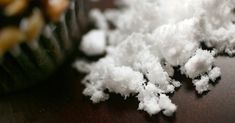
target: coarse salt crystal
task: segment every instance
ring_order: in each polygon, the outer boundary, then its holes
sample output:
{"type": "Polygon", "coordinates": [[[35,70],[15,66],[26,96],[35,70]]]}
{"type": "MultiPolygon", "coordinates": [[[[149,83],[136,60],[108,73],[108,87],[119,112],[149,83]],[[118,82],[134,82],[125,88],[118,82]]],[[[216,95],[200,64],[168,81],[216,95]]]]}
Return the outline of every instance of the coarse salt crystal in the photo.
{"type": "Polygon", "coordinates": [[[214,59],[214,58],[210,52],[204,50],[198,49],[200,50],[197,50],[194,56],[188,60],[188,61],[184,66],[186,73],[190,78],[194,78],[210,70],[212,66],[214,59]]]}
{"type": "Polygon", "coordinates": [[[193,82],[195,86],[198,93],[200,94],[204,92],[209,90],[209,77],[207,76],[202,76],[201,79],[197,79],[193,80],[193,82]]]}
{"type": "Polygon", "coordinates": [[[106,45],[106,35],[105,31],[101,30],[93,30],[91,31],[84,36],[83,37],[81,43],[81,49],[85,54],[89,56],[100,55],[104,53],[105,53],[106,45]]]}
{"type": "Polygon", "coordinates": [[[209,73],[208,75],[210,79],[214,82],[217,81],[215,80],[221,76],[221,72],[220,68],[216,67],[214,67],[209,73]]]}

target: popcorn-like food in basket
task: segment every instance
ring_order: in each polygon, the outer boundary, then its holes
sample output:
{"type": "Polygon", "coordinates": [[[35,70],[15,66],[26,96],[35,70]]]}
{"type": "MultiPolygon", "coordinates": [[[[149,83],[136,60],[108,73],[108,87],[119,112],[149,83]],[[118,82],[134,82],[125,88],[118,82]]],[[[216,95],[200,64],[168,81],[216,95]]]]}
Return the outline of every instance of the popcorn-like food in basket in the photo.
{"type": "Polygon", "coordinates": [[[55,71],[57,67],[61,65],[71,53],[74,49],[74,45],[78,44],[80,36],[78,33],[82,33],[86,28],[88,26],[80,21],[82,17],[84,22],[87,22],[86,13],[85,9],[89,9],[84,5],[88,3],[87,0],[0,0],[0,39],[0,74],[1,72],[0,81],[0,94],[19,90],[35,85],[39,82],[44,80],[55,71]]]}
{"type": "MultiPolygon", "coordinates": [[[[22,42],[22,40],[27,41],[32,41],[37,40],[37,39],[41,33],[44,26],[45,26],[46,16],[50,19],[48,20],[51,21],[55,22],[59,20],[59,18],[65,11],[68,7],[69,0],[38,0],[37,2],[26,0],[4,0],[0,2],[0,8],[4,10],[3,15],[1,15],[2,19],[7,21],[5,22],[7,23],[2,23],[0,31],[0,34],[4,35],[4,39],[8,40],[9,45],[1,45],[2,49],[1,47],[2,52],[7,52],[11,47],[9,46],[14,46],[22,42]],[[11,29],[13,25],[15,29],[16,28],[19,28],[15,30],[19,30],[21,34],[25,39],[21,38],[16,41],[12,40],[11,41],[12,37],[10,34],[8,36],[4,34],[10,31],[3,31],[5,30],[9,30],[10,27],[11,29]],[[24,13],[27,9],[28,10],[32,11],[30,9],[33,9],[31,14],[28,16],[24,13]],[[14,19],[14,16],[20,16],[21,20],[14,19]],[[49,14],[44,16],[44,12],[49,14]],[[15,23],[19,21],[21,22],[17,23],[15,23]]],[[[5,42],[0,39],[0,43],[5,42]]],[[[15,34],[17,33],[12,33],[15,34]]]]}

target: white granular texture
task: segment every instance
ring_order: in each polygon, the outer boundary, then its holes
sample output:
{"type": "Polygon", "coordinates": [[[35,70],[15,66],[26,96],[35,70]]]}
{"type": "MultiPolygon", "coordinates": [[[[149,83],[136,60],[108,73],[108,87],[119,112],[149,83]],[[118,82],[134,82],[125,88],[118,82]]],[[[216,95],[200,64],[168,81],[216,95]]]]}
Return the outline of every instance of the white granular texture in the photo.
{"type": "Polygon", "coordinates": [[[196,88],[196,91],[200,94],[201,94],[206,91],[209,91],[209,77],[207,76],[202,76],[201,79],[197,80],[198,79],[193,80],[193,82],[196,88]]]}
{"type": "Polygon", "coordinates": [[[215,67],[208,73],[210,74],[208,74],[210,79],[214,82],[216,81],[216,79],[220,77],[221,73],[220,68],[219,67],[215,67]]]}
{"type": "Polygon", "coordinates": [[[173,67],[179,67],[179,70],[188,77],[191,78],[196,90],[200,94],[209,90],[210,84],[210,79],[213,83],[221,74],[220,69],[214,65],[214,58],[221,53],[227,53],[229,56],[235,54],[235,16],[234,12],[235,4],[235,0],[118,0],[119,9],[112,9],[102,12],[97,9],[91,11],[90,17],[93,19],[96,25],[101,31],[96,32],[92,31],[85,35],[82,42],[81,49],[88,55],[94,55],[106,52],[106,56],[95,62],[89,64],[83,61],[77,61],[75,65],[76,67],[87,74],[83,81],[85,87],[83,94],[91,97],[90,99],[95,103],[109,99],[109,95],[104,89],[110,92],[119,94],[125,97],[136,95],[139,101],[139,105],[138,109],[146,111],[151,115],[159,113],[161,110],[166,116],[170,116],[176,111],[177,106],[171,102],[170,98],[166,94],[174,92],[176,88],[181,86],[181,83],[172,78],[175,72],[173,67]],[[212,50],[203,50],[201,44],[203,43],[212,50]],[[107,22],[113,23],[115,29],[109,29],[107,22]]]}

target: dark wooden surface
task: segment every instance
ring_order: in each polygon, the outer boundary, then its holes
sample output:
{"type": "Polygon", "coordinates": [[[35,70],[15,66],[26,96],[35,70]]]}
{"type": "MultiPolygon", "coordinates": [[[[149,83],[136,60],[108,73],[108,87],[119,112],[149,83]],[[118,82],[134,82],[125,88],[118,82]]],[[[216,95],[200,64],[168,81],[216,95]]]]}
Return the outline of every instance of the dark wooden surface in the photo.
{"type": "MultiPolygon", "coordinates": [[[[174,93],[171,98],[178,107],[176,114],[172,117],[166,117],[161,114],[150,116],[146,113],[142,111],[137,111],[138,103],[137,99],[133,97],[124,100],[121,96],[112,94],[110,99],[105,102],[97,104],[92,104],[88,97],[85,97],[81,94],[84,87],[80,82],[83,76],[74,69],[72,68],[70,62],[65,65],[47,81],[37,86],[18,93],[2,96],[0,98],[0,123],[147,123],[151,122],[162,123],[234,123],[235,121],[235,58],[220,57],[216,59],[216,64],[222,69],[222,77],[216,85],[212,86],[212,90],[208,93],[202,96],[197,96],[190,80],[180,75],[176,75],[178,80],[182,81],[183,86],[174,93]]],[[[109,6],[109,0],[102,0],[107,2],[98,5],[104,7],[109,6]]]]}

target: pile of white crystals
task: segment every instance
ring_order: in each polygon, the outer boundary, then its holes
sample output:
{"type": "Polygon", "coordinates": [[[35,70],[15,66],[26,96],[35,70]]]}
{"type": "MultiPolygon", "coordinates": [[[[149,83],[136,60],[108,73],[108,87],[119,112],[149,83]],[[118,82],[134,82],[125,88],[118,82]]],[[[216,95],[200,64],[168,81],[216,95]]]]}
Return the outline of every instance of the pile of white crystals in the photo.
{"type": "Polygon", "coordinates": [[[169,98],[166,94],[173,93],[177,87],[181,86],[180,82],[173,79],[174,71],[173,67],[178,67],[183,75],[191,78],[196,90],[200,94],[209,90],[211,82],[215,82],[217,78],[221,75],[220,69],[214,65],[215,56],[224,53],[231,55],[235,55],[235,15],[234,11],[235,5],[235,0],[118,0],[117,4],[119,8],[113,9],[109,9],[103,12],[96,8],[90,12],[90,17],[94,22],[97,28],[85,35],[80,47],[83,52],[89,56],[97,55],[106,52],[106,56],[93,63],[85,60],[79,60],[73,65],[79,70],[88,73],[82,82],[85,86],[83,94],[87,96],[95,103],[109,99],[109,94],[103,91],[107,89],[109,93],[116,93],[122,95],[125,99],[129,96],[136,96],[139,101],[139,105],[138,109],[146,111],[151,115],[156,114],[162,111],[165,116],[170,116],[176,111],[177,107],[169,98]],[[205,50],[200,47],[203,42],[210,50],[205,50]],[[115,28],[111,30],[108,23],[111,23],[115,28]]]}

